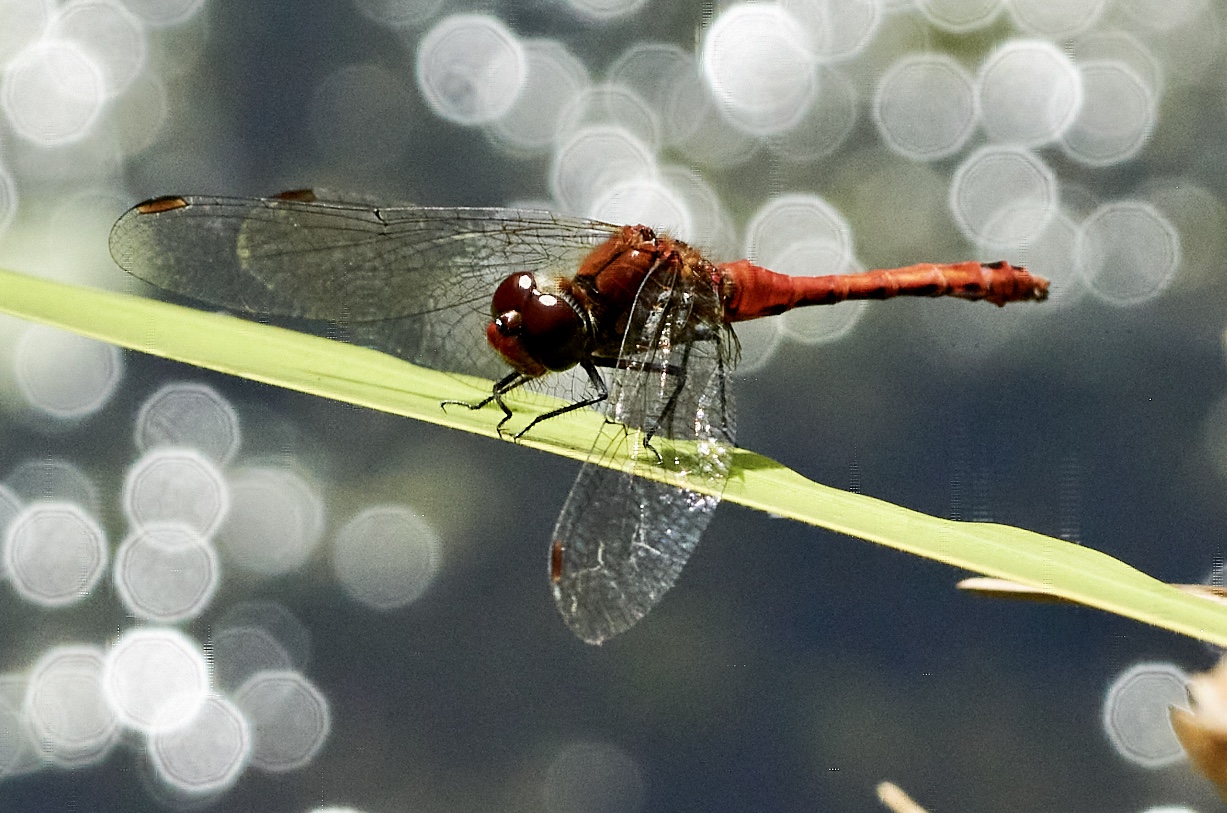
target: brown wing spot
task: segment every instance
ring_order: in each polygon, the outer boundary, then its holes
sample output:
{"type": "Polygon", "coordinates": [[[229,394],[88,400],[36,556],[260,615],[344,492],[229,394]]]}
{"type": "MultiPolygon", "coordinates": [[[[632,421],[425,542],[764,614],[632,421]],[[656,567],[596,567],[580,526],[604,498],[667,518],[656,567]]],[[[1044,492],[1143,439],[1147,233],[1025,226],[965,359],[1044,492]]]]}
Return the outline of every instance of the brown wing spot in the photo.
{"type": "Polygon", "coordinates": [[[165,196],[147,200],[139,204],[134,208],[141,214],[155,214],[185,208],[189,205],[188,201],[182,197],[178,196],[165,196]]]}
{"type": "Polygon", "coordinates": [[[313,202],[317,200],[314,190],[309,188],[282,191],[273,197],[278,199],[305,202],[313,202]]]}
{"type": "Polygon", "coordinates": [[[551,581],[556,584],[561,580],[563,568],[563,544],[556,540],[553,544],[551,550],[551,581]]]}

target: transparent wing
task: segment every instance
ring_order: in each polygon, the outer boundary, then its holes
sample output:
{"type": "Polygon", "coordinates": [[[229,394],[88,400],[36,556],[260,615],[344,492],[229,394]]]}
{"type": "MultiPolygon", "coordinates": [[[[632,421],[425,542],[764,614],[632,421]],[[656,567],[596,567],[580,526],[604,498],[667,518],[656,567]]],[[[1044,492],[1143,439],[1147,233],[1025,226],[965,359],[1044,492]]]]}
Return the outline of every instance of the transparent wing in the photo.
{"type": "Polygon", "coordinates": [[[661,467],[718,495],[727,480],[735,429],[727,366],[729,332],[719,327],[711,334],[704,319],[714,293],[709,287],[680,285],[678,279],[649,278],[639,296],[611,385],[608,416],[628,426],[653,431],[657,436],[692,442],[682,452],[665,448],[660,463],[651,449],[640,449],[629,468],[610,469],[598,463],[626,443],[625,429],[607,424],[570,493],[554,532],[551,553],[551,575],[556,604],[569,627],[585,642],[596,644],[629,628],[650,611],[674,583],[699,540],[720,500],[717,496],[640,477],[639,472],[661,467]]]}
{"type": "MultiPolygon", "coordinates": [[[[220,307],[247,313],[339,323],[346,338],[437,369],[497,378],[507,370],[483,339],[490,297],[501,279],[521,269],[548,276],[573,276],[583,257],[618,227],[529,210],[380,207],[336,201],[185,197],[137,207],[119,219],[111,234],[112,256],[130,273],[168,291],[220,307]]],[[[659,464],[649,449],[627,470],[611,470],[596,464],[624,439],[622,428],[610,426],[595,446],[570,495],[554,535],[562,547],[554,594],[566,621],[582,639],[596,643],[633,625],[671,586],[710,519],[719,498],[635,476],[645,467],[662,465],[686,481],[719,493],[727,477],[733,427],[727,380],[725,339],[714,291],[670,275],[647,275],[612,375],[607,414],[615,420],[658,436],[694,441],[694,452],[673,454],[659,464]]]]}
{"type": "Polygon", "coordinates": [[[615,226],[544,212],[490,208],[385,207],[336,201],[183,196],[163,206],[136,206],[117,221],[110,236],[111,254],[124,270],[162,289],[216,306],[247,313],[340,323],[349,338],[432,368],[494,377],[507,369],[484,344],[490,297],[500,280],[518,270],[571,277],[585,254],[616,230],[615,226]]]}

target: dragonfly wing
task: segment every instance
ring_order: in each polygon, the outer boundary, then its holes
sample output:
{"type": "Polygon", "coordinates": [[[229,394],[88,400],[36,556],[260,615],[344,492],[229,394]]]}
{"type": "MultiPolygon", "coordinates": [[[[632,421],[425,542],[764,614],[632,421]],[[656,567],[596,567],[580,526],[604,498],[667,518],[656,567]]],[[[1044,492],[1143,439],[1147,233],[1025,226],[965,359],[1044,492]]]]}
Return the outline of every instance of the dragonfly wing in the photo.
{"type": "Polygon", "coordinates": [[[584,255],[616,229],[607,224],[528,210],[377,206],[337,201],[183,196],[137,206],[118,220],[109,238],[113,257],[126,271],[160,288],[216,306],[245,313],[340,323],[343,336],[437,369],[492,375],[506,370],[483,341],[490,299],[497,284],[510,273],[527,270],[548,275],[572,275],[584,255]]]}
{"type": "MultiPolygon", "coordinates": [[[[587,463],[579,474],[555,529],[551,568],[555,601],[566,623],[580,639],[595,645],[630,628],[653,608],[674,583],[711,518],[720,498],[587,463]]],[[[615,426],[610,432],[621,433],[615,426]]]]}
{"type": "MultiPolygon", "coordinates": [[[[620,365],[613,378],[609,414],[624,425],[609,424],[601,434],[570,493],[554,532],[551,553],[551,576],[556,604],[569,627],[584,641],[596,644],[631,627],[654,607],[674,583],[710,521],[729,473],[734,429],[723,329],[715,335],[696,336],[690,324],[696,303],[679,299],[671,281],[663,280],[646,287],[634,311],[620,365]],[[611,468],[607,464],[621,455],[629,441],[645,435],[628,433],[625,427],[655,428],[658,439],[651,449],[634,449],[630,464],[611,468]],[[642,476],[663,469],[675,483],[665,483],[642,476]]],[[[706,296],[704,292],[689,291],[686,296],[706,296]]]]}
{"type": "Polygon", "coordinates": [[[129,210],[113,226],[109,240],[112,257],[125,271],[159,288],[215,306],[253,314],[302,315],[302,307],[286,294],[275,291],[240,262],[238,252],[239,236],[247,218],[274,204],[260,200],[214,198],[186,196],[177,200],[185,203],[164,210],[147,202],[129,210]]]}

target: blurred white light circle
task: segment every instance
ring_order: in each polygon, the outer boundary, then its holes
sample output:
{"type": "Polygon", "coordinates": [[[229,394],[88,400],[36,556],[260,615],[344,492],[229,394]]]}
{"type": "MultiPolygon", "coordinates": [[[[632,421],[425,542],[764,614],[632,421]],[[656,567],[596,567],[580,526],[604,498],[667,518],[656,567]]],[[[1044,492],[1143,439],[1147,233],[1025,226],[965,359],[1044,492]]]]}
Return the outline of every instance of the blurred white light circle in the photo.
{"type": "Polygon", "coordinates": [[[0,109],[17,135],[45,147],[65,145],[79,140],[89,133],[97,120],[107,93],[104,75],[94,60],[80,45],[68,40],[44,38],[26,47],[5,66],[0,94],[0,109]]]}
{"type": "Polygon", "coordinates": [[[684,241],[692,240],[693,222],[685,202],[662,181],[645,178],[637,178],[613,184],[593,202],[587,214],[591,218],[615,224],[642,224],[684,241]]]}
{"type": "Polygon", "coordinates": [[[893,151],[913,160],[934,160],[947,157],[962,149],[976,126],[975,88],[970,72],[947,54],[916,54],[899,59],[887,69],[878,82],[873,102],[873,116],[880,136],[893,151]]]}
{"type": "Polygon", "coordinates": [[[1169,706],[1188,707],[1187,689],[1188,675],[1176,666],[1168,663],[1139,663],[1119,675],[1109,687],[1102,709],[1102,724],[1111,744],[1117,754],[1130,762],[1146,768],[1159,768],[1186,759],[1185,754],[1171,726],[1169,715],[1169,706]]]}
{"type": "Polygon", "coordinates": [[[112,572],[115,588],[126,610],[137,619],[167,623],[175,623],[195,618],[209,605],[220,581],[220,570],[216,554],[211,544],[189,525],[175,522],[139,525],[118,548],[112,572]]]}
{"type": "Polygon", "coordinates": [[[644,784],[638,764],[623,750],[609,743],[595,742],[579,742],[569,744],[556,755],[549,766],[545,788],[545,806],[547,813],[637,813],[642,808],[644,799],[644,784]]]}
{"type": "Polygon", "coordinates": [[[1010,249],[1036,238],[1047,225],[1059,205],[1059,194],[1054,173],[1031,151],[1016,147],[984,146],[972,153],[956,169],[950,184],[949,205],[957,225],[969,241],[1000,249],[1010,249]]]}
{"type": "Polygon", "coordinates": [[[0,18],[5,24],[0,30],[0,64],[5,63],[26,46],[40,39],[45,35],[55,10],[55,4],[50,0],[0,0],[0,18]]]}
{"type": "Polygon", "coordinates": [[[279,575],[295,571],[305,565],[321,539],[325,521],[323,500],[317,490],[299,474],[289,469],[271,466],[251,466],[232,472],[229,477],[230,511],[217,533],[216,542],[228,561],[243,569],[265,576],[279,575]]]}
{"type": "Polygon", "coordinates": [[[16,748],[16,751],[7,753],[4,758],[4,776],[17,776],[27,774],[44,768],[48,763],[29,720],[26,707],[29,682],[27,673],[0,673],[0,699],[12,710],[17,720],[16,727],[0,726],[0,730],[6,731],[6,747],[16,748]]]}
{"type": "Polygon", "coordinates": [[[789,160],[798,162],[815,161],[836,151],[852,133],[857,119],[859,104],[857,89],[847,77],[833,69],[821,67],[818,73],[822,91],[804,116],[794,127],[770,137],[768,145],[773,152],[789,160]]]}
{"type": "Polygon", "coordinates": [[[216,795],[232,786],[242,774],[252,755],[253,739],[249,722],[241,710],[231,700],[211,692],[200,702],[187,723],[174,729],[154,731],[148,738],[148,752],[155,775],[173,791],[195,797],[216,795]]]}
{"type": "Polygon", "coordinates": [[[1085,94],[1082,107],[1073,125],[1062,135],[1060,143],[1065,154],[1075,161],[1091,166],[1106,166],[1127,160],[1137,154],[1150,136],[1157,121],[1157,95],[1134,70],[1123,62],[1114,60],[1100,60],[1083,63],[1081,67],[1085,94]]]}
{"type": "Polygon", "coordinates": [[[1115,60],[1125,63],[1139,75],[1156,96],[1161,93],[1164,85],[1164,66],[1148,47],[1132,34],[1118,30],[1093,30],[1072,41],[1071,46],[1075,59],[1081,64],[1102,60],[1115,60]]]}
{"type": "Polygon", "coordinates": [[[16,466],[4,480],[4,484],[21,500],[27,503],[39,500],[73,503],[92,515],[97,515],[101,507],[96,486],[81,469],[68,461],[52,458],[26,460],[16,466]]]}
{"type": "Polygon", "coordinates": [[[16,383],[23,397],[31,407],[49,416],[60,419],[79,419],[93,414],[106,404],[114,394],[122,377],[123,365],[122,354],[116,346],[43,325],[32,325],[23,330],[16,344],[14,363],[16,383]]]}
{"type": "Polygon", "coordinates": [[[604,22],[627,17],[637,12],[646,4],[648,0],[564,0],[567,5],[584,17],[594,21],[604,22]]]}
{"type": "Polygon", "coordinates": [[[257,671],[304,670],[310,658],[310,635],[300,621],[282,605],[271,601],[247,601],[232,606],[213,625],[209,641],[215,685],[231,693],[257,671]]]}
{"type": "Polygon", "coordinates": [[[883,0],[782,0],[780,5],[796,19],[809,36],[810,46],[816,57],[821,60],[840,60],[849,58],[861,52],[874,36],[884,16],[883,0]]]}
{"type": "Polygon", "coordinates": [[[574,133],[580,132],[590,127],[609,126],[619,127],[631,133],[654,150],[660,147],[662,126],[658,115],[649,103],[635,90],[627,86],[607,83],[587,87],[576,95],[562,112],[559,118],[556,141],[566,141],[574,133]]]}
{"type": "Polygon", "coordinates": [[[444,4],[444,0],[353,0],[359,12],[376,23],[392,28],[402,28],[421,24],[435,16],[444,4]]]}
{"type": "Polygon", "coordinates": [[[123,486],[122,499],[124,511],[130,522],[137,526],[152,522],[175,521],[187,523],[207,538],[211,536],[225,518],[229,505],[229,489],[217,465],[196,450],[174,447],[160,447],[144,454],[130,468],[123,486]]]}
{"type": "Polygon", "coordinates": [[[648,103],[657,114],[663,117],[672,85],[672,78],[677,71],[694,71],[694,57],[676,44],[635,39],[606,69],[605,76],[607,84],[629,87],[648,103]]]}
{"type": "Polygon", "coordinates": [[[19,200],[16,185],[12,175],[0,164],[0,237],[8,229],[16,215],[19,200]]]}
{"type": "Polygon", "coordinates": [[[840,256],[832,259],[832,266],[842,268],[850,262],[853,254],[851,229],[847,222],[835,208],[818,196],[805,194],[787,194],[772,198],[753,215],[746,228],[744,248],[745,256],[756,262],[781,256],[797,242],[806,240],[823,241],[837,248],[840,256]]]}
{"type": "Polygon", "coordinates": [[[527,73],[525,83],[513,106],[498,120],[487,126],[489,134],[499,142],[513,149],[534,152],[548,149],[558,136],[563,114],[590,84],[586,66],[561,43],[553,39],[528,40],[524,45],[527,73]]]}
{"type": "Polygon", "coordinates": [[[102,687],[103,654],[99,647],[81,645],[65,645],[51,648],[35,663],[30,672],[23,710],[43,755],[54,764],[75,768],[100,762],[117,739],[119,731],[117,719],[105,699],[102,687]]]}
{"type": "Polygon", "coordinates": [[[698,247],[710,258],[725,257],[737,251],[737,236],[718,194],[706,180],[703,175],[688,167],[669,165],[661,168],[659,174],[661,181],[680,199],[681,203],[690,214],[691,227],[685,240],[693,246],[698,247]]]}
{"type": "Polygon", "coordinates": [[[985,57],[976,76],[978,109],[982,125],[991,140],[1036,148],[1057,139],[1075,120],[1083,100],[1082,76],[1078,68],[1062,50],[1048,41],[1015,39],[1004,43],[985,57]]]}
{"type": "Polygon", "coordinates": [[[349,595],[366,606],[382,611],[403,607],[419,598],[433,581],[441,565],[442,546],[436,531],[418,514],[408,507],[397,505],[376,505],[363,510],[348,521],[336,534],[333,549],[333,567],[339,582],[349,595]]]}
{"type": "Polygon", "coordinates": [[[343,66],[329,74],[315,87],[310,106],[310,130],[318,151],[325,159],[355,167],[371,168],[385,166],[400,160],[408,149],[411,136],[411,99],[402,79],[383,67],[371,63],[343,66]]]}
{"type": "Polygon", "coordinates": [[[183,23],[197,14],[204,4],[204,0],[124,0],[125,6],[146,24],[155,28],[166,27],[183,23]]]}
{"type": "Polygon", "coordinates": [[[1180,236],[1175,227],[1151,204],[1135,200],[1121,200],[1101,206],[1082,222],[1078,238],[1077,252],[1078,261],[1093,293],[1104,301],[1116,306],[1133,306],[1143,304],[1160,296],[1170,285],[1179,266],[1181,257],[1180,236]]]}
{"type": "Polygon", "coordinates": [[[259,626],[236,626],[214,631],[210,640],[217,685],[224,690],[233,691],[252,675],[261,671],[294,669],[295,664],[287,651],[271,632],[259,626]]]}
{"type": "Polygon", "coordinates": [[[814,57],[796,19],[778,5],[741,3],[729,7],[720,13],[704,37],[701,60],[705,78],[722,110],[732,123],[753,135],[765,135],[785,131],[801,120],[818,95],[818,82],[814,57]]]}
{"type": "Polygon", "coordinates": [[[14,708],[4,699],[0,699],[0,777],[7,777],[17,764],[26,745],[27,736],[24,730],[24,721],[18,710],[14,708]]]}
{"type": "MultiPolygon", "coordinates": [[[[827,239],[801,239],[782,248],[775,254],[765,260],[764,267],[777,273],[801,277],[823,276],[846,273],[851,270],[845,245],[827,239]]],[[[808,310],[821,310],[830,308],[811,308],[808,310]]]]}
{"type": "Polygon", "coordinates": [[[268,772],[286,772],[302,768],[311,762],[322,747],[330,732],[331,720],[328,703],[322,693],[305,677],[295,671],[261,671],[250,677],[235,693],[235,702],[246,714],[251,724],[254,744],[251,760],[253,766],[268,772]]]}
{"type": "Polygon", "coordinates": [[[1091,27],[1101,17],[1106,5],[1106,0],[1005,0],[1010,16],[1019,28],[1033,35],[1055,39],[1063,39],[1074,36],[1091,27]]]}
{"type": "Polygon", "coordinates": [[[551,193],[569,213],[583,213],[590,209],[592,201],[605,194],[613,183],[634,178],[655,177],[656,165],[654,153],[644,142],[622,127],[601,125],[584,128],[557,146],[551,165],[550,176],[551,193]]]}
{"type": "Polygon", "coordinates": [[[915,0],[916,5],[924,17],[937,28],[952,33],[966,33],[986,26],[993,22],[1003,9],[1003,0],[915,0]]]}
{"type": "Polygon", "coordinates": [[[7,575],[5,569],[3,551],[4,540],[10,525],[20,512],[23,506],[23,501],[6,485],[0,483],[0,580],[7,575]]]}
{"type": "Polygon", "coordinates": [[[697,65],[691,61],[674,67],[668,78],[668,86],[663,90],[666,141],[690,160],[707,166],[726,167],[744,162],[753,154],[760,142],[759,137],[733,125],[713,97],[711,88],[701,75],[697,65]]]}
{"type": "Polygon", "coordinates": [[[440,117],[461,125],[487,124],[498,119],[512,108],[526,79],[527,62],[523,47],[518,38],[499,21],[489,15],[459,14],[444,18],[424,35],[418,47],[416,76],[418,86],[428,105],[440,117]]]}
{"type": "Polygon", "coordinates": [[[98,523],[74,503],[38,501],[25,506],[11,521],[3,541],[4,570],[14,590],[25,600],[47,608],[64,607],[85,598],[101,579],[108,560],[107,540],[98,523]]]}
{"type": "Polygon", "coordinates": [[[8,485],[0,482],[0,537],[1,539],[9,523],[21,509],[23,501],[8,485]]]}
{"type": "Polygon", "coordinates": [[[1181,283],[1183,288],[1197,288],[1220,278],[1222,271],[1222,258],[1227,252],[1227,209],[1217,195],[1200,184],[1201,179],[1188,175],[1175,175],[1150,180],[1143,188],[1144,199],[1153,204],[1179,232],[1181,245],[1181,283]]]}
{"type": "Polygon", "coordinates": [[[72,0],[59,10],[52,27],[54,34],[77,43],[92,57],[102,73],[108,98],[122,94],[143,70],[147,61],[147,45],[144,27],[139,19],[119,3],[112,0],[72,0]]]}
{"type": "Polygon", "coordinates": [[[219,465],[227,465],[233,458],[241,443],[240,421],[235,408],[211,386],[195,382],[172,382],[161,387],[142,403],[135,422],[135,443],[142,453],[161,446],[175,446],[195,449],[219,465]]]}
{"type": "MultiPolygon", "coordinates": [[[[718,109],[707,84],[702,78],[693,55],[674,44],[639,40],[629,46],[605,72],[608,85],[620,85],[632,89],[639,98],[645,101],[660,123],[664,142],[676,148],[691,161],[710,166],[729,166],[745,160],[758,145],[757,138],[732,126],[718,109]]],[[[789,132],[796,132],[803,124],[789,132]]]]}
{"type": "MultiPolygon", "coordinates": [[[[785,337],[806,345],[818,345],[836,342],[846,336],[860,320],[867,305],[866,301],[851,301],[828,306],[800,308],[786,312],[781,318],[781,331],[785,337]]],[[[850,263],[843,246],[828,240],[805,239],[793,243],[767,262],[766,267],[775,272],[795,276],[813,276],[854,273],[862,269],[850,263]]]]}
{"type": "Polygon", "coordinates": [[[137,627],[125,631],[111,646],[106,656],[103,674],[103,691],[120,724],[146,734],[161,730],[173,730],[189,723],[202,706],[210,691],[210,673],[208,663],[200,645],[176,629],[159,627],[137,627]]]}
{"type": "Polygon", "coordinates": [[[35,761],[41,762],[34,748],[34,742],[20,702],[13,702],[8,696],[0,695],[0,778],[17,775],[28,765],[35,761]]]}

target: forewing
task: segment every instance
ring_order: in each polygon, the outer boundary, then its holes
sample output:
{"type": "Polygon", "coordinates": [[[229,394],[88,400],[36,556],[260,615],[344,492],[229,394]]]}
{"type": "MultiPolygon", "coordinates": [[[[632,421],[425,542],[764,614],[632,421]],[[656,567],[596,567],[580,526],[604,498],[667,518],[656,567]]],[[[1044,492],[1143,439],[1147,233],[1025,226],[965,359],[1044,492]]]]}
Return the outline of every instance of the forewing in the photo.
{"type": "MultiPolygon", "coordinates": [[[[658,436],[693,442],[676,448],[657,442],[662,458],[659,462],[653,449],[639,448],[630,467],[608,468],[598,462],[620,450],[628,437],[624,427],[610,423],[599,438],[568,497],[554,532],[550,574],[556,603],[568,626],[585,642],[596,644],[629,628],[650,611],[674,583],[712,517],[729,472],[734,430],[723,329],[696,333],[690,322],[700,304],[679,295],[675,280],[655,280],[640,294],[611,388],[610,416],[634,428],[656,427],[658,436]],[[662,483],[639,475],[658,467],[705,491],[662,483]],[[677,371],[687,371],[679,391],[677,371]]],[[[707,296],[702,290],[687,296],[707,296]]]]}
{"type": "Polygon", "coordinates": [[[582,257],[615,229],[610,225],[529,210],[378,206],[345,202],[184,196],[170,206],[134,207],[115,224],[110,241],[112,255],[122,268],[157,287],[222,308],[247,313],[340,323],[350,339],[438,369],[492,375],[506,368],[484,345],[490,298],[499,281],[513,272],[527,270],[551,276],[573,275],[582,257]]]}

